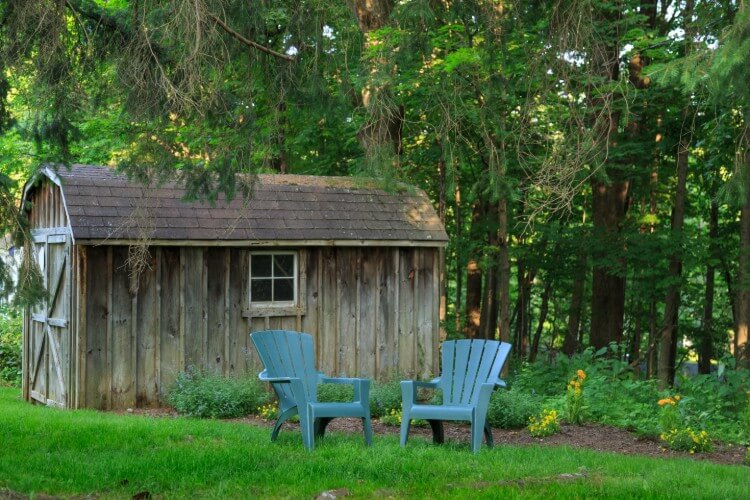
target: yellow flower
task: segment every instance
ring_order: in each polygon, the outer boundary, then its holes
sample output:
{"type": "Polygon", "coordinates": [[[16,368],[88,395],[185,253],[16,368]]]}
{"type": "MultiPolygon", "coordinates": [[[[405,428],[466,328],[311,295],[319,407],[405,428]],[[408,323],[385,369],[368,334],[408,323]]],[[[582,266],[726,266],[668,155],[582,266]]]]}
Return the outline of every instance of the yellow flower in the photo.
{"type": "Polygon", "coordinates": [[[659,406],[672,405],[672,406],[676,405],[676,400],[673,399],[668,397],[669,398],[664,398],[659,400],[658,403],[659,406]]]}
{"type": "Polygon", "coordinates": [[[577,375],[579,379],[583,380],[586,378],[586,374],[585,373],[582,369],[578,369],[577,371],[577,375]]]}

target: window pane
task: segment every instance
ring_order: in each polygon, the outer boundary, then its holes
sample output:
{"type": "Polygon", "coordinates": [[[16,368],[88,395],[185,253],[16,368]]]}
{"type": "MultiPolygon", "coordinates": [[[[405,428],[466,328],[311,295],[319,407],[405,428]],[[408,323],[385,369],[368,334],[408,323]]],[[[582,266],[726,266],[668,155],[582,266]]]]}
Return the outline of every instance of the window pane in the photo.
{"type": "Polygon", "coordinates": [[[252,255],[251,260],[251,277],[272,277],[271,271],[272,255],[252,255]]]}
{"type": "Polygon", "coordinates": [[[270,302],[272,299],[272,290],[271,279],[251,279],[251,302],[255,303],[258,302],[270,302]]]}
{"type": "Polygon", "coordinates": [[[274,256],[274,277],[292,277],[294,272],[294,254],[279,254],[274,256]]]}
{"type": "Polygon", "coordinates": [[[294,292],[293,288],[294,284],[294,279],[275,279],[274,282],[274,301],[294,301],[294,292]]]}

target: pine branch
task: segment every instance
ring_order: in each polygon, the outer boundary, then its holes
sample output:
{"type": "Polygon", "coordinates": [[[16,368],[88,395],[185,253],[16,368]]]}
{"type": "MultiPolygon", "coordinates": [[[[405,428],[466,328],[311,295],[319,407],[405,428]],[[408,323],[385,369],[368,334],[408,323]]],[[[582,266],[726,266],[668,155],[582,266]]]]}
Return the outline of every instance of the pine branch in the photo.
{"type": "Polygon", "coordinates": [[[273,50],[258,43],[248,39],[230,27],[223,21],[212,13],[208,13],[208,16],[227,33],[245,45],[289,62],[296,61],[293,57],[273,50]]]}

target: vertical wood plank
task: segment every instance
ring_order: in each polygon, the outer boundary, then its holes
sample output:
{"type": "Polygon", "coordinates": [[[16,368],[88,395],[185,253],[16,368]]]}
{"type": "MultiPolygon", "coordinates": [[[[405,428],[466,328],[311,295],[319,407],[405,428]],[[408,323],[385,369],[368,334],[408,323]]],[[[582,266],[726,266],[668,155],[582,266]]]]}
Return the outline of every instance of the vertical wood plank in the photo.
{"type": "Polygon", "coordinates": [[[223,373],[225,330],[225,298],[224,294],[225,286],[225,271],[224,255],[227,250],[223,248],[207,248],[206,253],[206,286],[207,294],[206,301],[207,327],[206,340],[208,361],[207,366],[208,371],[217,374],[223,373]]]}
{"type": "Polygon", "coordinates": [[[183,360],[180,347],[181,315],[180,309],[182,292],[180,286],[180,252],[178,248],[170,247],[163,247],[162,252],[160,285],[161,283],[160,306],[160,350],[159,395],[161,400],[175,380],[177,375],[183,368],[183,360]]]}
{"type": "Polygon", "coordinates": [[[137,310],[136,317],[137,345],[136,400],[138,406],[152,406],[158,404],[159,382],[158,366],[158,350],[157,346],[160,342],[159,327],[159,314],[157,304],[157,278],[159,274],[159,263],[153,250],[149,252],[150,268],[144,269],[140,276],[136,298],[137,310]]]}
{"type": "Polygon", "coordinates": [[[228,327],[229,336],[228,347],[228,374],[234,376],[245,374],[247,369],[246,365],[248,333],[242,314],[244,292],[242,275],[247,273],[247,264],[243,264],[243,251],[233,247],[230,252],[229,276],[227,282],[229,308],[228,327]]]}
{"type": "Polygon", "coordinates": [[[110,352],[112,387],[111,405],[115,408],[126,408],[135,406],[135,376],[136,368],[134,331],[132,325],[131,295],[129,289],[130,281],[127,263],[128,252],[127,247],[117,246],[112,248],[112,260],[111,291],[112,295],[110,320],[111,336],[110,352]]]}
{"type": "Polygon", "coordinates": [[[339,375],[353,376],[351,374],[356,372],[356,324],[357,320],[356,301],[358,272],[357,259],[357,250],[349,248],[339,248],[337,252],[338,268],[339,272],[337,281],[338,291],[336,295],[339,325],[338,330],[338,355],[337,366],[339,375]]]}
{"type": "Polygon", "coordinates": [[[417,313],[415,317],[417,323],[416,327],[417,337],[417,355],[416,368],[421,378],[428,378],[432,375],[433,355],[433,312],[437,298],[433,292],[433,281],[437,281],[432,267],[434,261],[431,254],[431,249],[422,248],[416,250],[418,257],[418,266],[415,301],[417,313]]]}
{"type": "Polygon", "coordinates": [[[379,286],[382,261],[385,257],[385,252],[380,248],[360,249],[361,260],[358,299],[358,375],[370,378],[376,376],[377,372],[376,360],[377,358],[378,330],[376,326],[379,304],[379,286]]]}
{"type": "Polygon", "coordinates": [[[225,377],[229,375],[231,363],[230,358],[231,337],[230,324],[230,310],[232,306],[230,291],[231,253],[229,248],[224,248],[223,260],[224,266],[223,274],[224,278],[224,289],[223,294],[224,304],[223,317],[224,333],[224,350],[222,364],[222,372],[225,377]]]}
{"type": "Polygon", "coordinates": [[[409,377],[414,377],[416,373],[415,368],[415,344],[415,282],[417,273],[413,249],[405,248],[400,250],[399,266],[399,318],[398,341],[399,369],[401,373],[409,377]]]}
{"type": "Polygon", "coordinates": [[[304,254],[304,263],[306,278],[306,287],[300,286],[300,293],[306,294],[306,311],[301,320],[300,330],[313,335],[314,339],[316,352],[320,349],[319,342],[318,319],[319,295],[319,250],[313,248],[300,251],[300,260],[302,260],[304,254]]]}
{"type": "Polygon", "coordinates": [[[102,269],[108,269],[108,250],[104,247],[89,247],[87,252],[88,258],[84,259],[87,267],[86,276],[99,276],[101,279],[90,279],[83,291],[86,295],[86,356],[85,373],[85,403],[87,407],[102,409],[106,409],[109,396],[109,381],[107,361],[107,339],[109,308],[107,300],[109,296],[108,292],[110,277],[102,275],[102,269]]]}
{"type": "Polygon", "coordinates": [[[204,305],[205,301],[203,291],[204,257],[203,248],[183,248],[183,252],[185,256],[184,279],[185,321],[185,360],[186,366],[198,369],[205,369],[204,363],[206,351],[203,344],[204,326],[204,305]]]}
{"type": "Polygon", "coordinates": [[[339,291],[337,287],[337,268],[336,249],[331,247],[321,248],[323,258],[321,295],[320,294],[322,315],[321,327],[319,334],[321,348],[318,353],[317,366],[321,369],[331,374],[339,374],[338,357],[338,331],[339,325],[337,304],[339,291]]]}
{"type": "Polygon", "coordinates": [[[77,270],[76,277],[76,285],[77,289],[76,298],[76,309],[78,318],[77,323],[77,353],[78,361],[76,365],[77,375],[76,408],[82,408],[87,406],[86,376],[87,368],[86,364],[87,358],[87,340],[88,334],[87,311],[89,306],[87,301],[88,291],[88,254],[87,247],[81,246],[75,246],[76,257],[75,261],[77,270]]]}

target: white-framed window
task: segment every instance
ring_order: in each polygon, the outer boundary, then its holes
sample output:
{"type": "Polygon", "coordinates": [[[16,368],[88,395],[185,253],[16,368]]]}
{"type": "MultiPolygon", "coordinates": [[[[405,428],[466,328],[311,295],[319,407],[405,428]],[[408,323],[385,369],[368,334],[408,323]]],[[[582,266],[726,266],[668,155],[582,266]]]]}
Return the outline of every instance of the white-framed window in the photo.
{"type": "Polygon", "coordinates": [[[298,254],[293,251],[255,251],[250,253],[249,278],[249,300],[251,306],[292,307],[297,305],[298,299],[298,277],[299,273],[298,254]]]}

